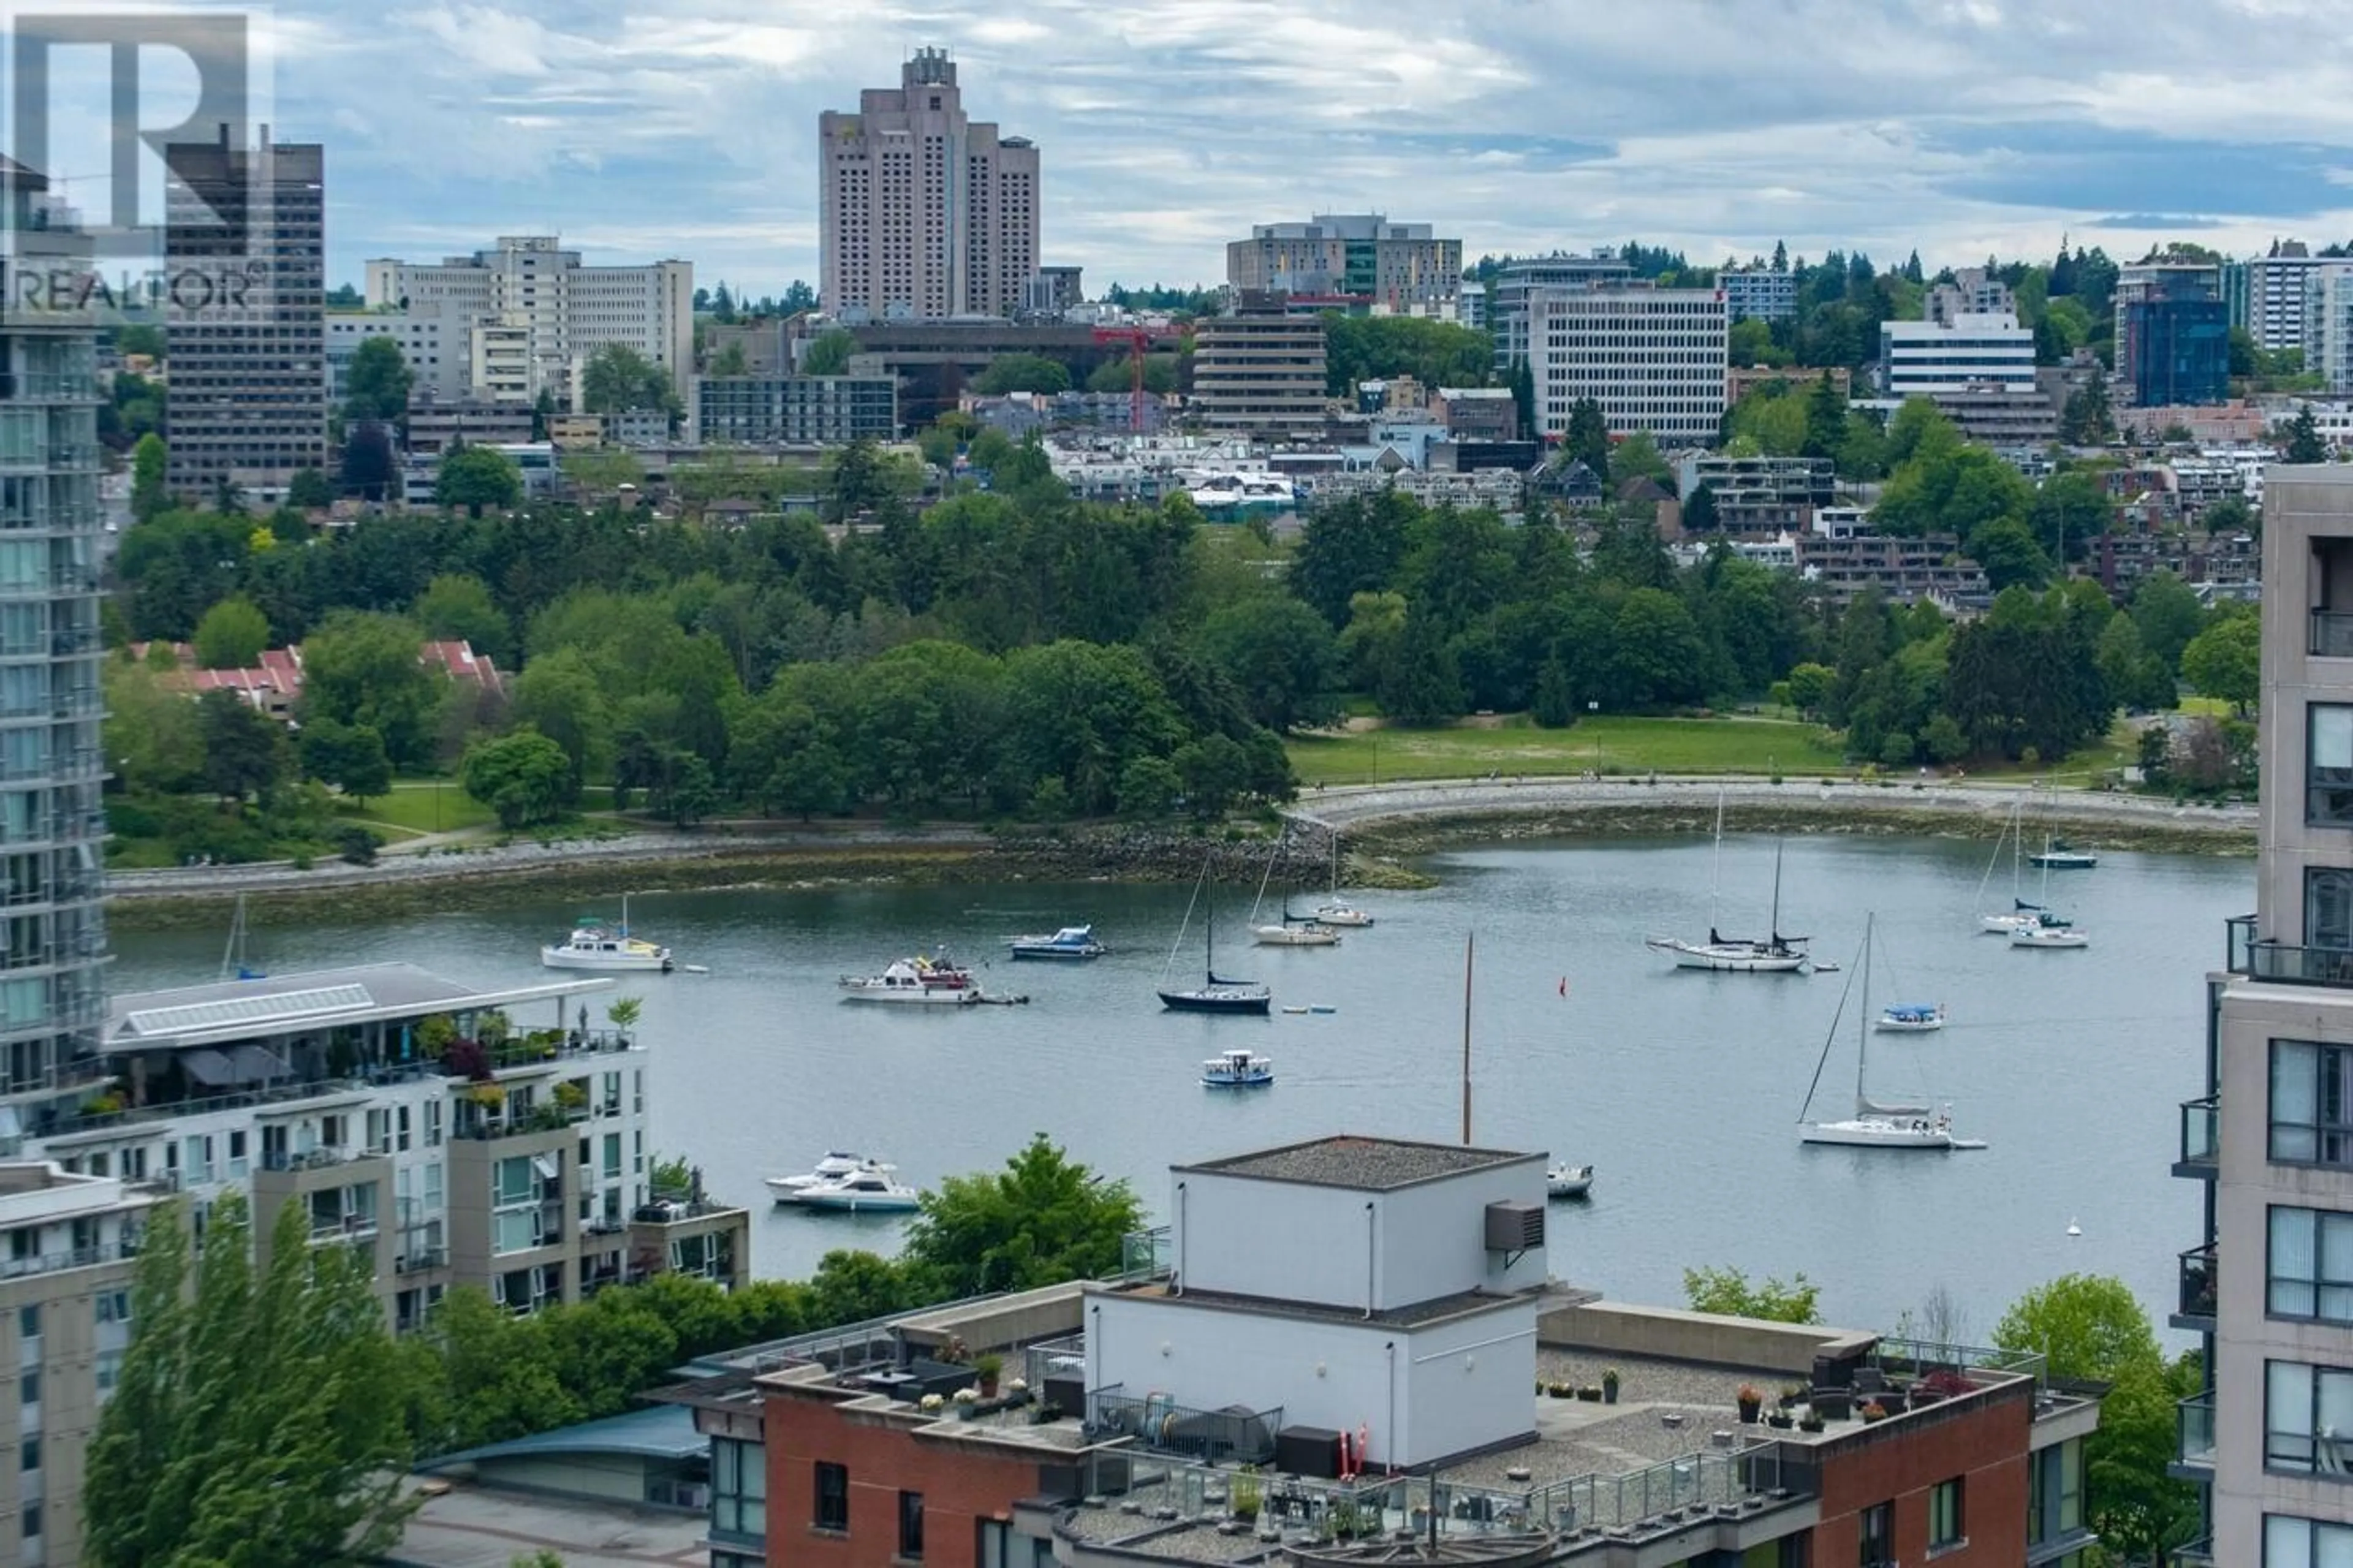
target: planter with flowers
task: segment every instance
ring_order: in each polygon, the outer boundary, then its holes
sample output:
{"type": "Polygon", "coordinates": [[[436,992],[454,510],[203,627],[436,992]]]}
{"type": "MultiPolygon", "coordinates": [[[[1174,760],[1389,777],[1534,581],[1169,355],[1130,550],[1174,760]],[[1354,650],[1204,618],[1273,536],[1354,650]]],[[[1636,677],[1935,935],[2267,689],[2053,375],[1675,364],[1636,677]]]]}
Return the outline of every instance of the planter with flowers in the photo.
{"type": "Polygon", "coordinates": [[[1737,1392],[1736,1400],[1739,1419],[1742,1424],[1754,1425],[1758,1422],[1762,1405],[1762,1393],[1753,1385],[1744,1384],[1737,1392]]]}
{"type": "Polygon", "coordinates": [[[1886,1419],[1889,1413],[1883,1405],[1876,1399],[1863,1405],[1861,1411],[1861,1417],[1865,1424],[1874,1424],[1886,1419]]]}

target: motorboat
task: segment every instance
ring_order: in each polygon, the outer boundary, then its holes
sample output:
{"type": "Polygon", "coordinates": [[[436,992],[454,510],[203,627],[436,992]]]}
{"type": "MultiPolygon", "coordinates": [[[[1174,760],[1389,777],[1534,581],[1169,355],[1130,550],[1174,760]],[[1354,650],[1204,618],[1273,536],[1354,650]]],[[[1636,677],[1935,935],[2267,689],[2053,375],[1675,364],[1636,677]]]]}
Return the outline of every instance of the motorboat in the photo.
{"type": "Polygon", "coordinates": [[[2088,934],[2063,921],[2038,922],[2015,928],[2009,935],[2012,948],[2055,949],[2079,949],[2088,946],[2088,934]]]}
{"type": "Polygon", "coordinates": [[[1208,1088],[1242,1088],[1268,1086],[1273,1082],[1274,1075],[1271,1058],[1242,1049],[1232,1049],[1202,1062],[1200,1082],[1208,1088]]]}
{"type": "Polygon", "coordinates": [[[1232,516],[1247,514],[1282,512],[1294,509],[1297,500],[1295,489],[1289,478],[1268,472],[1218,473],[1208,474],[1187,489],[1187,496],[1205,514],[1232,516]]]}
{"type": "Polygon", "coordinates": [[[2097,858],[2094,853],[2074,847],[2063,837],[2048,837],[2043,850],[2028,857],[2031,864],[2047,869],[2088,869],[2096,867],[2097,858]]]}
{"type": "Polygon", "coordinates": [[[1715,832],[1715,864],[1711,882],[1711,926],[1704,943],[1660,935],[1644,939],[1649,949],[1671,955],[1677,967],[1737,973],[1800,973],[1808,967],[1807,938],[1782,936],[1778,928],[1782,862],[1781,845],[1777,838],[1771,918],[1767,939],[1725,938],[1716,928],[1713,918],[1717,902],[1725,797],[1720,790],[1715,832]]]}
{"type": "Polygon", "coordinates": [[[608,930],[597,917],[582,917],[564,942],[541,947],[542,965],[554,969],[610,972],[672,972],[673,961],[670,949],[630,936],[626,897],[618,929],[608,930]]]}
{"type": "MultiPolygon", "coordinates": [[[[1156,994],[1166,1009],[1182,1012],[1268,1016],[1271,1007],[1271,991],[1264,984],[1220,977],[1214,973],[1214,905],[1204,914],[1205,982],[1197,987],[1170,988],[1166,969],[1156,994]]],[[[1173,968],[1177,947],[1181,947],[1196,905],[1201,901],[1209,863],[1206,860],[1169,958],[1169,968],[1173,968]]]]}
{"type": "Polygon", "coordinates": [[[1588,1196],[1594,1177],[1594,1168],[1591,1164],[1580,1165],[1552,1165],[1546,1172],[1547,1194],[1552,1199],[1580,1199],[1588,1196]]]}
{"type": "Polygon", "coordinates": [[[847,1001],[911,1005],[971,1005],[986,1000],[972,973],[951,963],[943,955],[919,955],[896,961],[877,975],[843,975],[838,983],[847,1001]]]}
{"type": "Polygon", "coordinates": [[[1375,924],[1375,916],[1351,905],[1340,896],[1338,886],[1339,853],[1339,836],[1336,831],[1332,834],[1332,871],[1328,898],[1314,911],[1314,920],[1327,927],[1366,928],[1375,924]]]}
{"type": "MultiPolygon", "coordinates": [[[[1857,1032],[1857,1072],[1852,1117],[1810,1121],[1813,1089],[1800,1115],[1800,1141],[1814,1144],[1895,1149],[1959,1150],[1985,1148],[1983,1141],[1959,1139],[1954,1132],[1949,1110],[1924,1103],[1873,1100],[1868,1093],[1868,1043],[1871,1032],[1862,1022],[1870,1016],[1869,984],[1874,920],[1867,919],[1860,965],[1861,994],[1857,1032]]],[[[1814,1074],[1816,1089],[1837,1035],[1838,1018],[1835,1015],[1814,1074]]],[[[1839,1011],[1843,1013],[1847,998],[1842,993],[1839,1011]]]]}
{"type": "Polygon", "coordinates": [[[833,1151],[824,1155],[807,1173],[766,1177],[765,1184],[779,1202],[796,1201],[799,1194],[808,1189],[864,1172],[887,1173],[895,1170],[895,1166],[859,1153],[833,1151]]]}
{"type": "Polygon", "coordinates": [[[1883,1008],[1873,1023],[1873,1028],[1883,1032],[1930,1032],[1943,1029],[1946,1022],[1946,1009],[1942,1004],[1896,1004],[1883,1008]]]}
{"type": "Polygon", "coordinates": [[[1260,925],[1252,928],[1252,939],[1258,945],[1293,947],[1326,947],[1338,945],[1341,934],[1317,918],[1294,916],[1285,910],[1281,924],[1260,925]]]}
{"type": "Polygon", "coordinates": [[[1064,961],[1090,960],[1103,955],[1111,950],[1092,936],[1091,925],[1064,926],[1050,935],[1026,935],[1008,939],[1010,956],[1016,960],[1064,961]]]}
{"type": "Polygon", "coordinates": [[[860,1213],[909,1212],[920,1206],[920,1193],[916,1188],[892,1179],[886,1170],[860,1170],[797,1190],[788,1200],[814,1209],[860,1213]]]}

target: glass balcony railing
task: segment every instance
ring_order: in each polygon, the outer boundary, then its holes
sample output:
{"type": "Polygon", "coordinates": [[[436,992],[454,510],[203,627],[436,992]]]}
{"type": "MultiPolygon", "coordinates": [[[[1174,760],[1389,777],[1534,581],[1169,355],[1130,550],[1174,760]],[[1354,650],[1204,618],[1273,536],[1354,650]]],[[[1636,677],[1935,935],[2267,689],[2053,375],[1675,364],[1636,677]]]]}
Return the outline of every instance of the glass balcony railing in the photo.
{"type": "Polygon", "coordinates": [[[2309,656],[2314,657],[2337,658],[2353,658],[2353,613],[2320,609],[2312,611],[2310,616],[2309,656]]]}
{"type": "Polygon", "coordinates": [[[2177,1403],[2178,1445],[2177,1456],[2179,1463],[2189,1466],[2212,1467],[2215,1455],[2215,1431],[2213,1396],[2211,1391],[2177,1403]]]}
{"type": "Polygon", "coordinates": [[[2218,1097],[2209,1096],[2182,1103],[2179,1164],[2192,1166],[2211,1166],[2219,1162],[2220,1122],[2218,1097]]]}
{"type": "Polygon", "coordinates": [[[2215,1317],[2219,1276],[2214,1246],[2209,1245],[2183,1251],[2179,1257],[2177,1314],[2188,1318],[2209,1319],[2215,1317]]]}

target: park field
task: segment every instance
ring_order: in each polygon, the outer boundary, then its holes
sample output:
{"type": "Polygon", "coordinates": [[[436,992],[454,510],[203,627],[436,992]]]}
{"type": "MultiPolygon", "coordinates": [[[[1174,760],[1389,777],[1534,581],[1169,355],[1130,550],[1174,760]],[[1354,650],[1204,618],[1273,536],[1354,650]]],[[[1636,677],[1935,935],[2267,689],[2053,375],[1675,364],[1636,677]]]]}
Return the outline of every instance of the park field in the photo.
{"type": "Polygon", "coordinates": [[[386,794],[363,801],[339,800],[336,809],[339,818],[376,828],[390,837],[411,837],[477,827],[491,824],[496,820],[491,809],[469,796],[455,780],[402,780],[386,794]]]}

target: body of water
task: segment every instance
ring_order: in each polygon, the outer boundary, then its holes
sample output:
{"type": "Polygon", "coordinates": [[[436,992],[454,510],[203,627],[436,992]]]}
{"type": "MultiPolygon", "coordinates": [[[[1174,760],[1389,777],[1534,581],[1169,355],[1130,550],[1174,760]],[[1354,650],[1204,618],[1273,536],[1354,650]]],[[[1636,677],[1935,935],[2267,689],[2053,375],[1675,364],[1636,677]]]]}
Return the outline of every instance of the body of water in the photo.
{"type": "MultiPolygon", "coordinates": [[[[1464,936],[1476,931],[1473,1138],[1599,1167],[1592,1201],[1553,1205],[1553,1272],[1621,1299],[1679,1304],[1685,1267],[1716,1264],[1820,1281],[1829,1321],[1884,1329],[1944,1285],[1982,1335],[2020,1291],[2070,1269],[2121,1275],[2162,1321],[2177,1251],[2197,1240],[2198,1193],[2171,1176],[2179,1103],[2200,1089],[2204,974],[2223,954],[2222,920],[2253,906],[2252,861],[2108,854],[2096,870],[2054,876],[2052,900],[2093,935],[2086,951],[2020,951],[1976,929],[1987,846],[1934,840],[1806,837],[1787,842],[1782,924],[1845,972],[1789,978],[1680,972],[1641,945],[1646,932],[1701,937],[1710,925],[1712,848],[1704,838],[1514,845],[1439,857],[1440,887],[1363,897],[1380,922],[1327,951],[1246,947],[1247,889],[1220,891],[1219,970],[1271,983],[1278,1005],[1332,1005],[1333,1015],[1247,1019],[1167,1015],[1155,999],[1191,889],[1096,883],[634,896],[632,924],[710,973],[624,977],[617,992],[644,997],[655,1143],[701,1164],[714,1194],[752,1207],[755,1273],[803,1276],[834,1246],[893,1247],[898,1221],[772,1209],[762,1177],[804,1170],[828,1147],[882,1154],[917,1184],[997,1164],[1039,1130],[1165,1209],[1168,1163],[1343,1131],[1453,1141],[1460,1133],[1464,936]],[[1871,911],[1879,921],[1873,1003],[1944,1001],[1953,1020],[1941,1034],[1873,1037],[1873,1085],[1883,1099],[1920,1090],[1953,1103],[1957,1130],[1991,1148],[1953,1154],[1805,1147],[1795,1127],[1871,911]],[[1033,996],[1027,1007],[948,1009],[843,1005],[834,980],[936,942],[987,967],[985,984],[1033,996]],[[1002,938],[1086,920],[1116,952],[1088,965],[1010,963],[1002,938]],[[1261,1091],[1206,1091],[1197,1082],[1201,1058],[1237,1045],[1272,1056],[1279,1081],[1261,1091]]],[[[250,957],[270,972],[397,959],[472,984],[521,984],[581,909],[522,896],[501,909],[358,925],[253,920],[250,957]]],[[[111,983],[123,991],[213,979],[225,932],[126,934],[111,983]]],[[[1763,934],[1773,871],[1772,840],[1725,840],[1717,923],[1728,934],[1763,934]]],[[[1822,1076],[1823,1105],[1843,1115],[1856,1061],[1853,997],[1822,1076]]],[[[1172,973],[1198,979],[1199,915],[1172,973]]],[[[2008,900],[2006,867],[1987,898],[2008,900]]]]}

